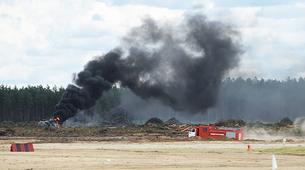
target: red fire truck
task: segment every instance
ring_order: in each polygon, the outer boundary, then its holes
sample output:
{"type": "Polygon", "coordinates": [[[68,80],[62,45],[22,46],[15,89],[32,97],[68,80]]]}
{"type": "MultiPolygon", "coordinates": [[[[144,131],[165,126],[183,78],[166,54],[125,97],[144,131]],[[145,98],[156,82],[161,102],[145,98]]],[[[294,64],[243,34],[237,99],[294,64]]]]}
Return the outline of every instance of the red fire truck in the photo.
{"type": "Polygon", "coordinates": [[[222,127],[218,127],[214,125],[198,125],[200,126],[195,126],[189,130],[188,137],[199,137],[207,139],[224,139],[239,140],[243,140],[243,129],[241,128],[234,128],[222,127]]]}

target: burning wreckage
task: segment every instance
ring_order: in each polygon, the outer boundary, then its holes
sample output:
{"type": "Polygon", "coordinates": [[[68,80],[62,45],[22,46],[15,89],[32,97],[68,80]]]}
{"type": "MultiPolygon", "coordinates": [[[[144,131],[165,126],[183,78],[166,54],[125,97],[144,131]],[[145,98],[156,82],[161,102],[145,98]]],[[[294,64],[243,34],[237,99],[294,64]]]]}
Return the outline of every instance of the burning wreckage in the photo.
{"type": "Polygon", "coordinates": [[[201,15],[195,15],[191,16],[185,16],[179,26],[169,26],[169,23],[161,24],[150,18],[145,19],[142,25],[131,29],[127,35],[123,40],[122,46],[115,49],[87,63],[83,71],[79,72],[74,80],[75,85],[68,85],[61,99],[57,105],[52,118],[46,121],[40,121],[39,125],[45,127],[57,127],[81,110],[85,110],[94,106],[97,99],[101,97],[103,93],[118,84],[122,87],[128,88],[138,96],[144,99],[155,99],[175,110],[182,111],[189,113],[197,113],[204,112],[209,108],[215,105],[217,95],[221,80],[228,71],[238,65],[239,56],[242,52],[241,47],[238,41],[238,32],[230,27],[230,26],[220,22],[207,20],[205,16],[201,15]]]}

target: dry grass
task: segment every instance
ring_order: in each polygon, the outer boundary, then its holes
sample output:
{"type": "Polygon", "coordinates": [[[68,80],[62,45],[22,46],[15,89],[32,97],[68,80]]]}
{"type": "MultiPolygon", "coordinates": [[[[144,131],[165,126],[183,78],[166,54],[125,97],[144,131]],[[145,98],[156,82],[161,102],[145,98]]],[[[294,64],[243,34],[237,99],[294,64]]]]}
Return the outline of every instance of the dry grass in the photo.
{"type": "MultiPolygon", "coordinates": [[[[241,142],[225,141],[193,141],[171,142],[132,142],[128,141],[102,142],[93,141],[65,143],[34,143],[35,152],[31,153],[16,153],[9,152],[9,142],[4,140],[2,143],[0,139],[0,161],[1,169],[66,169],[89,169],[96,170],[100,169],[123,170],[129,169],[148,170],[171,170],[175,169],[184,170],[245,170],[269,170],[271,167],[271,153],[266,153],[246,152],[246,144],[241,142]]],[[[305,170],[304,156],[290,155],[277,155],[277,159],[279,163],[279,170],[289,169],[290,170],[305,170]]],[[[258,143],[255,148],[269,148],[278,147],[280,144],[272,143],[258,143]]],[[[294,144],[286,144],[291,148],[297,145],[294,144]]],[[[10,142],[22,142],[19,140],[15,140],[10,142]]]]}
{"type": "Polygon", "coordinates": [[[305,147],[301,146],[298,146],[294,147],[285,147],[275,148],[271,148],[261,149],[257,150],[257,152],[262,153],[270,153],[284,155],[290,155],[305,156],[305,147]]]}

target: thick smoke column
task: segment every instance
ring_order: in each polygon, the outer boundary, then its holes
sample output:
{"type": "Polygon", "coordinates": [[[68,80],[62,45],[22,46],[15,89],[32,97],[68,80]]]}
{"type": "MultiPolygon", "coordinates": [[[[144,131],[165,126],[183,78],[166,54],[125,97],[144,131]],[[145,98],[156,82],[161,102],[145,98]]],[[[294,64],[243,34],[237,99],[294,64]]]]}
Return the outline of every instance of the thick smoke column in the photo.
{"type": "Polygon", "coordinates": [[[123,38],[124,45],[112,51],[89,62],[81,72],[76,76],[75,83],[79,86],[69,85],[61,100],[56,107],[55,116],[60,116],[62,121],[72,116],[79,110],[87,109],[94,106],[96,100],[102,95],[104,91],[111,89],[114,84],[118,83],[122,86],[130,89],[137,95],[145,99],[154,98],[171,107],[176,110],[185,111],[192,113],[202,112],[215,104],[217,95],[221,80],[226,72],[237,65],[241,51],[240,45],[236,42],[237,32],[224,23],[208,21],[203,15],[187,16],[182,23],[174,27],[167,24],[159,24],[155,21],[149,18],[143,21],[142,25],[131,30],[127,36],[123,38]]]}

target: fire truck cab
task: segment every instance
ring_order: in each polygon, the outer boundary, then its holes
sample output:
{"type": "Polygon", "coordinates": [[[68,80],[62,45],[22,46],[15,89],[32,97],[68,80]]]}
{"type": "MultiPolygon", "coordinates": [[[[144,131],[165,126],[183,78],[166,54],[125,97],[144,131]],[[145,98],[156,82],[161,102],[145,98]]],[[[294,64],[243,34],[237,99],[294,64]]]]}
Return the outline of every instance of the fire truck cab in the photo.
{"type": "Polygon", "coordinates": [[[233,128],[221,127],[217,127],[214,125],[198,125],[200,126],[196,126],[192,127],[188,133],[188,137],[198,137],[208,139],[224,139],[239,140],[243,140],[243,129],[241,128],[233,128]]]}

